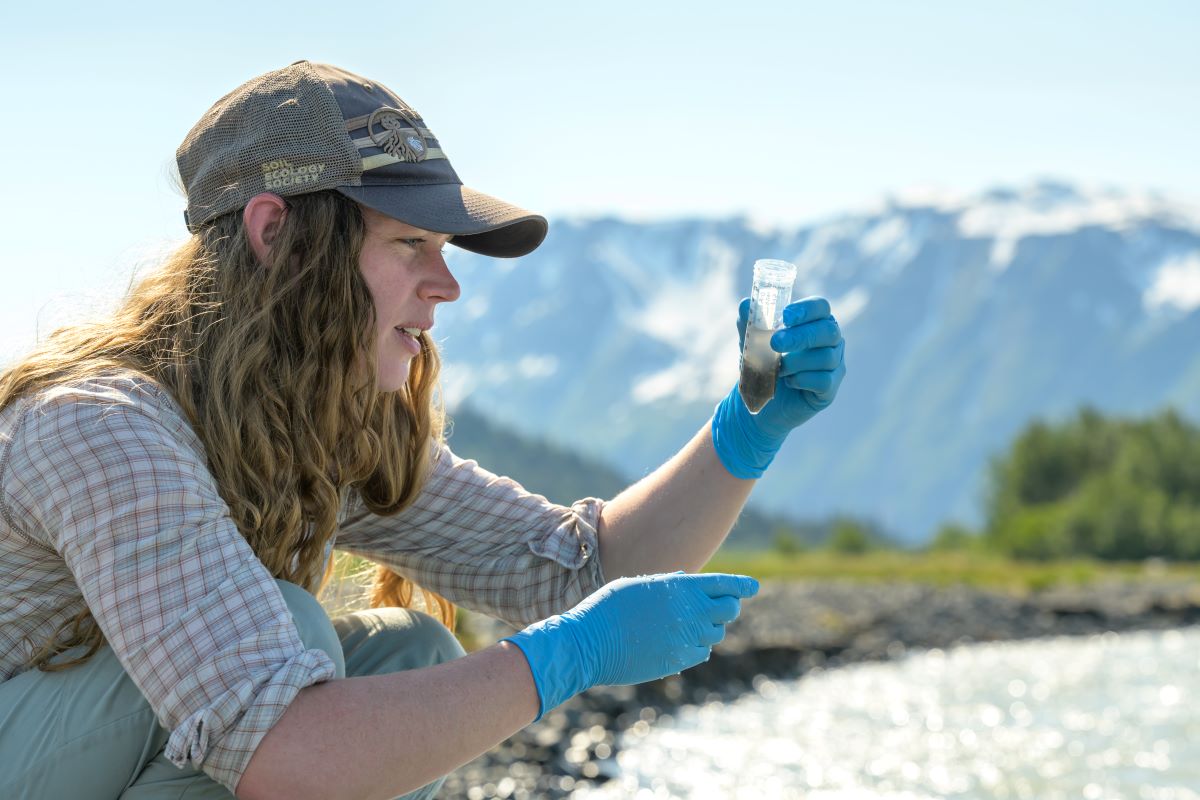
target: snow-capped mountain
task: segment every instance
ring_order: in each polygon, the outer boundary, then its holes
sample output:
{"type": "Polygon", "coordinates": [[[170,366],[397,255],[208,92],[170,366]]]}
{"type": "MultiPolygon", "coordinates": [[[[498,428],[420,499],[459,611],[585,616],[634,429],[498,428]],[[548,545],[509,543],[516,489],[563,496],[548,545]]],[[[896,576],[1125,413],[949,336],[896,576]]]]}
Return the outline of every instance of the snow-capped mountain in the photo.
{"type": "Polygon", "coordinates": [[[1045,182],[958,199],[906,197],[810,225],[772,228],[739,219],[639,223],[610,219],[554,221],[544,246],[520,261],[495,261],[452,249],[451,263],[463,286],[462,300],[439,309],[437,333],[445,359],[444,383],[450,407],[463,400],[498,422],[602,458],[634,477],[654,468],[693,435],[737,378],[736,305],[749,290],[753,260],[766,257],[790,260],[799,266],[795,296],[828,296],[846,334],[848,375],[834,406],[795,432],[754,494],[755,503],[804,518],[842,511],[876,518],[901,539],[922,540],[943,520],[979,521],[987,464],[1032,417],[1057,418],[1086,403],[1112,413],[1141,414],[1169,405],[1200,419],[1200,210],[1162,197],[1045,182]]]}

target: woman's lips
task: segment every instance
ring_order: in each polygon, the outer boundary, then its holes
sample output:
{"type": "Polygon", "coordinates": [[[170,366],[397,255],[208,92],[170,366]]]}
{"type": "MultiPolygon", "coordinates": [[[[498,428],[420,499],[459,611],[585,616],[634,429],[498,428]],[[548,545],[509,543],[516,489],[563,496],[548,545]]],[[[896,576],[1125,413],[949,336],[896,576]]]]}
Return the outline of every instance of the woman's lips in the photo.
{"type": "Polygon", "coordinates": [[[395,330],[403,345],[415,356],[420,354],[422,347],[420,340],[409,331],[416,331],[418,336],[421,329],[396,327],[395,330]]]}

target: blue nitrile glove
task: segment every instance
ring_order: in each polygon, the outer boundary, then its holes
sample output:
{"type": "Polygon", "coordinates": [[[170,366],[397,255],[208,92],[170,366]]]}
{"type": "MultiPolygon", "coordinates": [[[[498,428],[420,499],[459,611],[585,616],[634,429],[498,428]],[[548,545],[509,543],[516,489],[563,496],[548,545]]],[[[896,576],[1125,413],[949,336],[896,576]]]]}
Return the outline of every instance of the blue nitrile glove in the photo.
{"type": "Polygon", "coordinates": [[[712,647],[724,638],[724,625],[734,620],[740,612],[740,599],[755,595],[759,584],[753,577],[718,573],[686,574],[679,572],[617,579],[605,585],[565,613],[540,621],[505,639],[521,648],[530,666],[540,699],[537,719],[572,696],[595,685],[631,685],[674,674],[707,660],[712,647]]]}
{"type": "MultiPolygon", "coordinates": [[[[745,479],[761,477],[791,430],[809,419],[832,403],[845,374],[844,343],[839,325],[832,315],[828,301],[820,297],[811,297],[789,304],[782,312],[784,327],[772,334],[771,347],[782,355],[774,396],[756,415],[749,412],[736,386],[716,408],[712,423],[712,436],[718,456],[731,475],[745,479]]],[[[750,302],[747,297],[739,305],[739,343],[744,342],[750,302]]]]}

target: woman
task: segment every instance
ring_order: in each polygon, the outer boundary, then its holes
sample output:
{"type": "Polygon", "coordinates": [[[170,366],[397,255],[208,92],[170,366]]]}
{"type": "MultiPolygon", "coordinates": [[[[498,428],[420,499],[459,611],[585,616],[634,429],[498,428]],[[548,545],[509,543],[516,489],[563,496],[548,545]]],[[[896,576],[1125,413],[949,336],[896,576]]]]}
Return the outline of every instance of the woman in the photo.
{"type": "Polygon", "coordinates": [[[442,777],[592,684],[641,683],[704,661],[757,583],[741,575],[694,575],[722,542],[754,483],[791,429],[831,401],[844,372],[840,331],[820,298],[795,304],[775,346],[785,354],[778,397],[753,418],[732,391],[709,423],[667,464],[608,503],[591,498],[560,508],[453,455],[444,445],[435,394],[439,363],[430,335],[436,307],[460,294],[440,251],[448,243],[500,258],[527,254],[545,238],[545,219],[464,187],[420,116],[385,87],[334,67],[300,62],[249,81],[216,103],[191,131],[177,153],[192,237],[103,322],[59,330],[0,377],[0,764],[0,797],[311,797],[432,797],[442,777]],[[313,597],[327,576],[333,545],[379,563],[374,609],[329,620],[313,597]],[[451,634],[455,602],[526,628],[494,646],[466,656],[451,634]],[[417,585],[441,619],[405,609],[417,585]]]}

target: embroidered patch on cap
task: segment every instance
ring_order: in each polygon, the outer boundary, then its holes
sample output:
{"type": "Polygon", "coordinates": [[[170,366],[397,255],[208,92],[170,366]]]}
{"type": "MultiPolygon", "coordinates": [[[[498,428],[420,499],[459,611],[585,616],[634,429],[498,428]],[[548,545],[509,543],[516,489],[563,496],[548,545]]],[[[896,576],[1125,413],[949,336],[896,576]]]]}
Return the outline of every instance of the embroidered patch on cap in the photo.
{"type": "Polygon", "coordinates": [[[402,161],[418,162],[424,159],[428,152],[427,142],[420,132],[416,121],[407,113],[398,109],[387,107],[381,107],[371,114],[367,124],[367,131],[373,143],[390,155],[402,161]]]}
{"type": "Polygon", "coordinates": [[[325,163],[296,166],[288,159],[278,159],[261,165],[265,188],[269,190],[276,190],[285,189],[292,186],[300,186],[318,182],[326,168],[325,163]]]}

